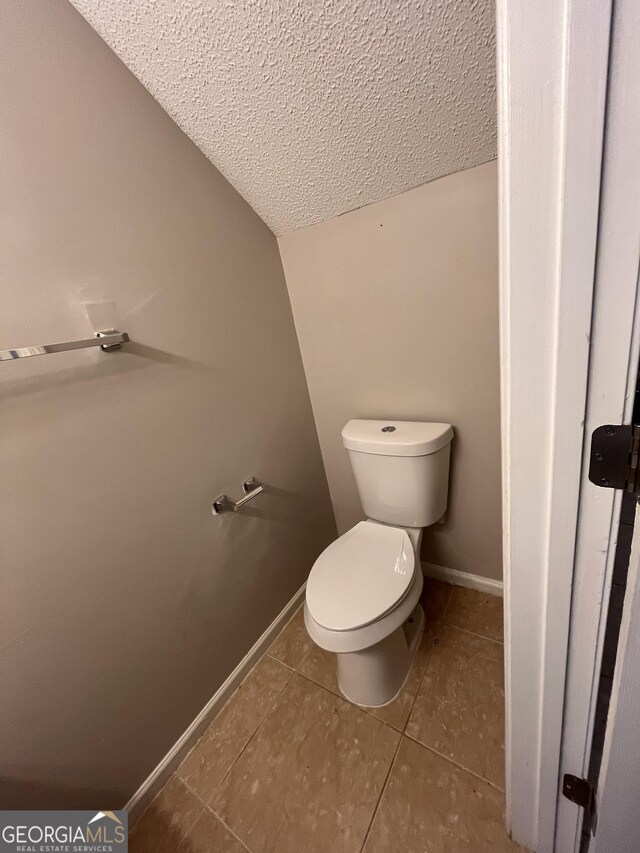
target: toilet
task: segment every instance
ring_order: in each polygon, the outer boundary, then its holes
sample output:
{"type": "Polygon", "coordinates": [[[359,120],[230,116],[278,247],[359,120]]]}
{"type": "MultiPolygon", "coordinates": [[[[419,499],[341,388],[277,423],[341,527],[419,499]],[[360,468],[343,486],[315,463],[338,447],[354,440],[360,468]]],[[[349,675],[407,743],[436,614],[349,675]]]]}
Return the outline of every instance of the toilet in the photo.
{"type": "Polygon", "coordinates": [[[424,628],[424,614],[419,602],[423,581],[419,550],[424,528],[441,520],[447,505],[449,462],[453,430],[450,424],[400,421],[350,420],[342,431],[342,442],[348,452],[366,520],[361,521],[326,548],[312,567],[306,587],[304,618],[308,634],[318,646],[337,655],[338,686],[345,697],[359,706],[378,707],[393,701],[404,684],[424,628]]]}

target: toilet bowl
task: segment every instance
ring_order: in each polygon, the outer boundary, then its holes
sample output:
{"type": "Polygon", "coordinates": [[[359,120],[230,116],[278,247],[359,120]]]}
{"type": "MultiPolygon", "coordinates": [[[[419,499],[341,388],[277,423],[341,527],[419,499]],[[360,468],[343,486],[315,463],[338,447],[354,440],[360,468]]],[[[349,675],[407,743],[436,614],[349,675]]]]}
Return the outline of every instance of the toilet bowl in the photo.
{"type": "Polygon", "coordinates": [[[403,686],[424,628],[424,614],[419,603],[423,582],[420,558],[420,544],[424,527],[438,520],[446,508],[450,442],[453,435],[451,425],[392,421],[350,421],[343,430],[343,441],[349,452],[363,505],[371,517],[357,524],[326,548],[312,568],[307,584],[304,613],[305,625],[311,639],[320,647],[336,654],[338,684],[343,695],[356,704],[367,707],[378,707],[392,702],[403,686]]]}
{"type": "Polygon", "coordinates": [[[307,583],[304,617],[307,631],[316,644],[325,649],[337,653],[338,682],[342,693],[355,704],[376,708],[393,700],[403,685],[424,626],[424,615],[419,604],[423,583],[422,571],[407,531],[368,520],[361,522],[329,546],[314,565],[307,583]]]}

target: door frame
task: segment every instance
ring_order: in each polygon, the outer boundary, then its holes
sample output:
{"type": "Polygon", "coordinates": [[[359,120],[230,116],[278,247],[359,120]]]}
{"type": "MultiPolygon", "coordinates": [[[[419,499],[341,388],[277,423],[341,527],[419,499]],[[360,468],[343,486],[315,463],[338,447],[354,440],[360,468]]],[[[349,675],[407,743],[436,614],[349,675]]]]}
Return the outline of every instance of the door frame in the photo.
{"type": "MultiPolygon", "coordinates": [[[[640,77],[640,8],[635,0],[616,0],[612,26],[605,142],[589,380],[589,388],[585,427],[588,435],[601,424],[632,423],[640,348],[638,272],[640,261],[640,164],[637,154],[640,143],[640,105],[637,95],[637,82],[640,77]]],[[[587,778],[589,765],[604,637],[614,567],[622,493],[599,488],[587,482],[583,472],[574,572],[561,760],[562,771],[587,778]]],[[[556,825],[556,846],[559,853],[578,851],[583,809],[560,796],[556,825]]],[[[604,850],[629,849],[615,843],[615,821],[602,810],[596,846],[604,850]],[[600,828],[608,827],[608,840],[603,848],[600,828]]],[[[617,793],[603,807],[610,812],[617,797],[616,814],[629,804],[624,792],[628,780],[609,779],[608,789],[617,793]]],[[[588,468],[588,447],[585,447],[583,471],[588,468]]],[[[633,663],[626,663],[631,681],[633,663]]],[[[624,603],[626,616],[633,600],[624,603]]],[[[615,715],[615,701],[612,697],[611,712],[615,715]]],[[[617,662],[615,680],[619,677],[617,662]]]]}
{"type": "Polygon", "coordinates": [[[611,0],[540,0],[535,5],[498,0],[498,89],[501,375],[506,713],[506,799],[508,828],[514,839],[539,853],[552,853],[554,846],[572,589],[580,491],[593,304],[611,18],[611,0]]]}

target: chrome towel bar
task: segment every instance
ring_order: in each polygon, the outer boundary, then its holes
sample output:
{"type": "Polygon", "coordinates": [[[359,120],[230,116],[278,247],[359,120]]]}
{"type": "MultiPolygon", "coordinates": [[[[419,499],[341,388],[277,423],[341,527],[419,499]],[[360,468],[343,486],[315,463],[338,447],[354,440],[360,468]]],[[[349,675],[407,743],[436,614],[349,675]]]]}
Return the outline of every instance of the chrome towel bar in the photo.
{"type": "Polygon", "coordinates": [[[103,351],[107,352],[118,349],[129,340],[128,334],[112,329],[97,332],[94,338],[77,341],[4,350],[0,350],[0,361],[6,361],[79,349],[99,346],[103,351]]]}
{"type": "Polygon", "coordinates": [[[225,494],[221,495],[212,502],[212,513],[215,515],[225,512],[230,511],[236,512],[245,504],[264,491],[264,486],[253,477],[249,477],[243,483],[243,490],[245,494],[243,498],[236,502],[231,501],[225,494]]]}

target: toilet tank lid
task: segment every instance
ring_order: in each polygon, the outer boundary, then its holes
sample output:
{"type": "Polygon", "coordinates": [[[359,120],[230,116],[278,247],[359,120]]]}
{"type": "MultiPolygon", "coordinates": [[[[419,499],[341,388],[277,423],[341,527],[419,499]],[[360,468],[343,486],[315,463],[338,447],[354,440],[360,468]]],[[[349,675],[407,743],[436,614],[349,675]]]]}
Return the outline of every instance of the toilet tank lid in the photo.
{"type": "Polygon", "coordinates": [[[355,419],[349,421],[342,430],[343,445],[349,450],[378,455],[401,456],[421,456],[433,453],[450,443],[453,437],[452,425],[445,423],[433,423],[392,420],[373,420],[355,419]]]}

